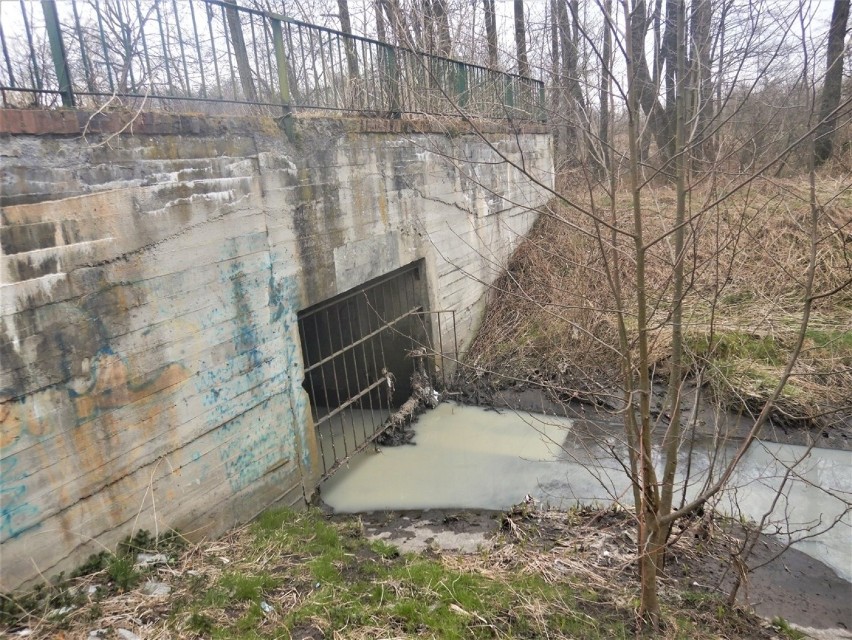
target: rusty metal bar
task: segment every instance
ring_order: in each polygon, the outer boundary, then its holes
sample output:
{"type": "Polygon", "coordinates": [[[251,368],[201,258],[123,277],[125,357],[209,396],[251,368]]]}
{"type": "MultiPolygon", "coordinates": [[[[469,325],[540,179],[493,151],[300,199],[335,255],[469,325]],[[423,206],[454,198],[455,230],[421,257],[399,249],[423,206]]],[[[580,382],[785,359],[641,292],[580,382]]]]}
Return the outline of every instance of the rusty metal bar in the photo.
{"type": "Polygon", "coordinates": [[[325,363],[329,362],[337,356],[346,351],[351,347],[355,346],[379,334],[389,327],[399,322],[409,315],[417,312],[417,309],[415,308],[399,316],[393,320],[384,323],[377,329],[344,348],[337,351],[318,362],[311,365],[309,368],[305,369],[306,373],[325,363]]]}
{"type": "MultiPolygon", "coordinates": [[[[326,382],[324,369],[320,367],[320,373],[322,380],[323,391],[325,395],[327,414],[331,405],[328,396],[328,387],[326,382]]],[[[332,455],[336,460],[337,456],[336,449],[333,435],[333,431],[329,433],[330,437],[332,450],[332,455]]],[[[314,319],[315,330],[318,335],[318,323],[315,314],[314,319]]],[[[316,420],[317,425],[321,424],[324,420],[325,416],[321,419],[316,420]]],[[[321,341],[320,344],[320,356],[322,357],[321,341]]]]}
{"type": "Polygon", "coordinates": [[[358,400],[371,391],[378,388],[387,383],[386,378],[381,376],[377,381],[372,383],[367,387],[354,396],[350,398],[323,417],[318,423],[318,424],[326,421],[348,408],[358,400]]]}
{"type": "MultiPolygon", "coordinates": [[[[349,373],[347,361],[347,355],[351,349],[348,346],[341,355],[343,372],[346,388],[346,396],[349,400],[352,396],[350,386],[349,373]]],[[[338,335],[341,345],[345,343],[340,318],[340,304],[333,308],[336,310],[338,335]]],[[[345,422],[341,416],[342,437],[343,435],[345,453],[348,455],[348,448],[346,444],[346,439],[345,422]]],[[[338,401],[339,399],[339,381],[335,374],[335,384],[338,389],[338,401]]],[[[353,431],[355,427],[350,410],[349,416],[353,431]]],[[[326,315],[328,319],[329,310],[326,310],[326,315]]]]}
{"type": "MultiPolygon", "coordinates": [[[[353,362],[353,369],[355,377],[355,383],[357,389],[361,387],[360,377],[358,374],[357,347],[356,347],[351,350],[353,362]]],[[[351,314],[347,314],[347,324],[348,324],[350,340],[352,339],[353,333],[351,314]]],[[[364,424],[363,413],[361,422],[362,430],[365,440],[367,436],[364,424]]],[[[364,411],[362,403],[361,408],[362,412],[364,411]]],[[[338,307],[338,316],[340,315],[339,311],[340,307],[338,307]]],[[[356,309],[356,315],[357,313],[357,307],[356,309]]]]}
{"type": "MultiPolygon", "coordinates": [[[[309,390],[322,465],[322,478],[326,478],[370,443],[387,427],[386,420],[394,405],[394,391],[390,382],[393,376],[409,375],[416,364],[397,360],[408,350],[423,346],[431,364],[440,353],[441,376],[429,365],[427,372],[436,388],[446,387],[447,381],[443,333],[447,330],[445,318],[440,317],[448,311],[429,312],[417,305],[424,293],[418,286],[419,265],[415,264],[376,280],[357,291],[331,299],[298,314],[305,362],[305,385],[309,390]],[[438,340],[434,339],[430,318],[436,314],[439,328],[438,340]],[[387,361],[389,347],[395,350],[393,361],[387,361]],[[432,343],[439,344],[437,352],[432,343]]],[[[337,62],[345,63],[345,58],[341,57],[337,62]]]]}

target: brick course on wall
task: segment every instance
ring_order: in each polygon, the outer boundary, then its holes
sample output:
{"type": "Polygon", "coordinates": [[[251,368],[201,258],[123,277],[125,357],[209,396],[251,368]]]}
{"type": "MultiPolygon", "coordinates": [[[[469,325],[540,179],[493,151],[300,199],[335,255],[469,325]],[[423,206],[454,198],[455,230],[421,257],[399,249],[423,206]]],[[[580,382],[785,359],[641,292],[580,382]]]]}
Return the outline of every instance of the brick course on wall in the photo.
{"type": "Polygon", "coordinates": [[[553,178],[549,136],[534,130],[512,135],[408,124],[384,128],[372,121],[306,119],[297,121],[295,143],[287,140],[271,118],[222,118],[143,114],[132,127],[118,115],[94,118],[80,112],[0,112],[0,422],[0,591],[69,567],[136,529],[176,527],[194,536],[214,535],[276,503],[297,504],[314,490],[317,459],[303,376],[296,315],[299,310],[415,260],[425,259],[432,308],[456,309],[462,348],[476,326],[486,288],[531,224],[553,178]],[[530,169],[538,185],[501,159],[501,155],[530,169]]]}

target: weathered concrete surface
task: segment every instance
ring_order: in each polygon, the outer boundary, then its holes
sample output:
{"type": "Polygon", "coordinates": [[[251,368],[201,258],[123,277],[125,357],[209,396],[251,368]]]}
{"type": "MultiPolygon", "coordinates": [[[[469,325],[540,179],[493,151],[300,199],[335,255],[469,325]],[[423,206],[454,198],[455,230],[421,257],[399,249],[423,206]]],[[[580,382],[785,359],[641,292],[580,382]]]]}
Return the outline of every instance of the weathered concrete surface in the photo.
{"type": "Polygon", "coordinates": [[[64,113],[60,134],[44,135],[45,119],[17,130],[9,113],[0,124],[0,177],[2,213],[0,271],[0,590],[64,569],[137,529],[175,527],[197,536],[215,534],[275,503],[297,504],[314,489],[317,457],[303,375],[296,314],[299,310],[415,260],[425,260],[432,308],[458,309],[460,339],[464,346],[477,320],[485,288],[535,218],[528,207],[542,204],[547,194],[500,158],[500,152],[529,168],[545,184],[551,184],[550,138],[540,133],[488,136],[488,143],[472,133],[368,132],[381,127],[338,120],[299,120],[297,144],[289,144],[272,119],[141,118],[135,132],[117,135],[84,116],[64,113]]]}

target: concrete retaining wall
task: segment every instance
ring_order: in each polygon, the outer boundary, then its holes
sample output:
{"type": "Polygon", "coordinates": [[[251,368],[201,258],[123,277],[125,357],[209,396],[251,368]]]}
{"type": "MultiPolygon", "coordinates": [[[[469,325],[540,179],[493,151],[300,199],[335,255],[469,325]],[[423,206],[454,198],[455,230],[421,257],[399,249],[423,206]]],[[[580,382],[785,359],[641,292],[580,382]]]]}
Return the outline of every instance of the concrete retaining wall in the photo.
{"type": "Polygon", "coordinates": [[[214,535],[276,503],[297,504],[315,488],[316,450],[303,380],[296,311],[420,258],[425,259],[433,308],[457,308],[462,345],[467,342],[479,316],[485,286],[535,219],[527,207],[541,205],[547,194],[499,158],[498,151],[530,168],[547,185],[551,180],[550,138],[542,133],[488,134],[488,142],[467,132],[384,131],[380,121],[299,120],[295,145],[287,141],[273,120],[144,115],[119,136],[121,118],[64,112],[61,118],[0,110],[2,209],[0,268],[0,590],[12,589],[28,580],[65,569],[138,528],[176,527],[195,536],[214,535]]]}

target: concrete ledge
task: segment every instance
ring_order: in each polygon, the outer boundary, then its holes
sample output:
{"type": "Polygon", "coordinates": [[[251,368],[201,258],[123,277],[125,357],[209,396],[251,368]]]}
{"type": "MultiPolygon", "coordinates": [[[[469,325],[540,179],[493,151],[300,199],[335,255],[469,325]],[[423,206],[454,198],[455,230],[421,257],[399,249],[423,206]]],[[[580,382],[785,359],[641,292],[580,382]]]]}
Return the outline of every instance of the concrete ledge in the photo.
{"type": "MultiPolygon", "coordinates": [[[[138,112],[125,110],[101,112],[71,109],[8,109],[0,109],[0,135],[69,135],[126,133],[130,135],[220,135],[224,133],[256,133],[260,131],[271,133],[280,129],[281,117],[257,115],[249,116],[168,113],[162,112],[138,112]]],[[[397,118],[359,116],[355,117],[318,115],[314,113],[294,114],[297,132],[300,125],[320,122],[337,124],[344,131],[350,133],[407,133],[460,135],[476,133],[493,134],[547,134],[547,129],[544,124],[483,121],[468,122],[461,118],[442,116],[420,116],[397,118]]]]}

